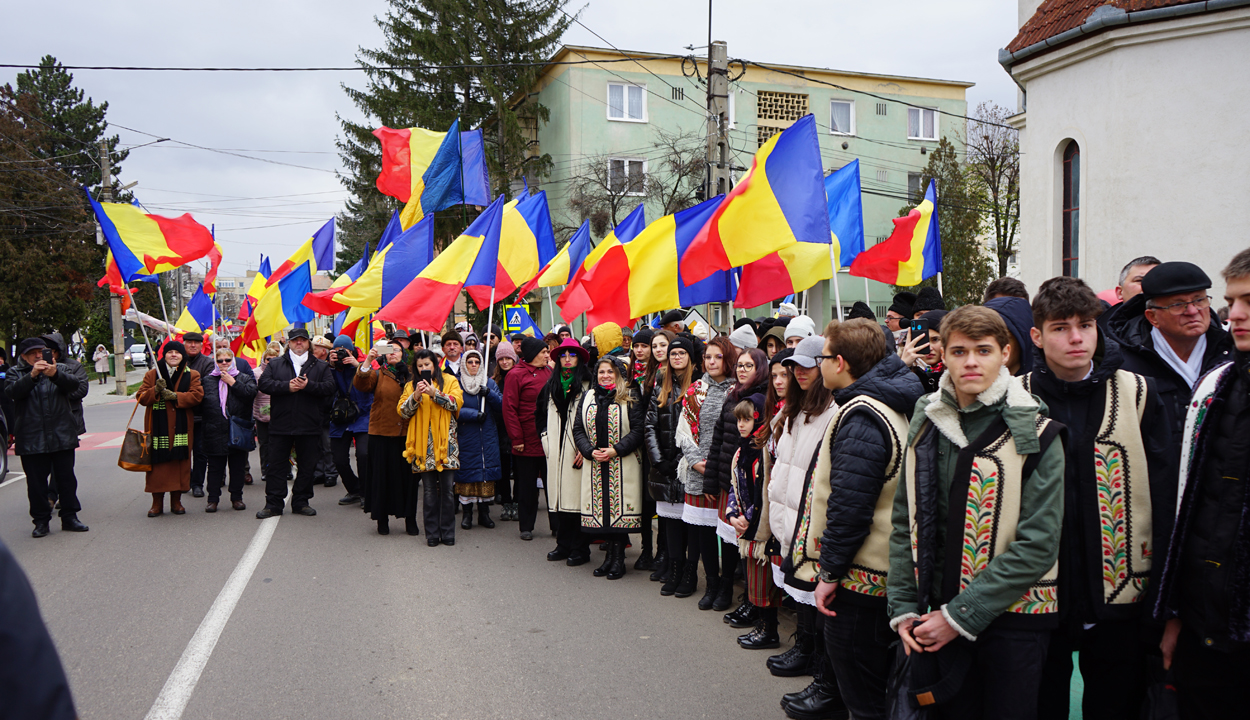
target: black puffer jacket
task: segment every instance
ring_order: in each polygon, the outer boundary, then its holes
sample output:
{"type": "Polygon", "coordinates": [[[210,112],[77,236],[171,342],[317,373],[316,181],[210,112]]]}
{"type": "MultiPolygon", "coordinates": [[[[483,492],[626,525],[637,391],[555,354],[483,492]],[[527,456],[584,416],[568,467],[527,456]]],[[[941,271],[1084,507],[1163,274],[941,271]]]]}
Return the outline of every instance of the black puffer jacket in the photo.
{"type": "MultiPolygon", "coordinates": [[[[1154,379],[1164,406],[1162,419],[1171,434],[1170,446],[1174,450],[1169,460],[1173,467],[1179,467],[1181,442],[1187,406],[1192,392],[1187,383],[1157,352],[1151,332],[1153,328],[1145,316],[1146,302],[1144,295],[1139,294],[1117,308],[1115,315],[1107,324],[1106,328],[1120,344],[1124,356],[1122,369],[1154,379]]],[[[1206,349],[1202,362],[1200,374],[1205,374],[1216,366],[1232,359],[1233,345],[1231,337],[1217,322],[1212,322],[1206,334],[1206,349]]]]}
{"type": "Polygon", "coordinates": [[[646,444],[650,465],[647,477],[647,486],[651,497],[658,502],[679,503],[684,501],[683,483],[676,472],[681,455],[676,442],[676,433],[682,407],[677,387],[673,388],[669,402],[662,408],[658,406],[663,386],[657,384],[649,400],[646,418],[646,444]]]}
{"type": "Polygon", "coordinates": [[[706,462],[704,474],[709,486],[714,480],[722,491],[729,492],[733,469],[733,456],[737,449],[739,437],[736,419],[734,415],[734,408],[741,400],[757,394],[766,395],[767,384],[759,384],[739,393],[730,390],[722,407],[720,419],[714,428],[711,449],[706,462]]]}
{"type": "Polygon", "coordinates": [[[271,418],[268,433],[276,435],[319,435],[328,422],[327,413],[327,401],[337,390],[328,363],[315,358],[310,351],[304,367],[308,382],[304,389],[293,393],[288,384],[297,376],[288,351],[269,362],[259,382],[259,391],[271,395],[271,418]]]}
{"type": "MultiPolygon", "coordinates": [[[[216,368],[215,357],[212,353],[211,342],[208,348],[209,354],[202,352],[194,356],[186,356],[186,364],[188,369],[196,370],[200,375],[202,384],[205,380],[216,368]]],[[[202,402],[194,407],[194,418],[197,423],[202,421],[206,405],[202,402]]]]}
{"type": "Polygon", "coordinates": [[[86,396],[89,386],[86,376],[77,377],[59,368],[51,377],[44,375],[31,377],[32,367],[21,358],[6,374],[6,395],[14,401],[14,423],[10,430],[16,437],[15,452],[18,456],[50,453],[78,447],[79,427],[73,406],[86,396]]]}
{"type": "MultiPolygon", "coordinates": [[[[830,467],[830,492],[826,511],[827,527],[822,537],[820,561],[821,570],[840,577],[845,573],[871,530],[875,508],[885,482],[891,453],[891,429],[872,410],[853,409],[843,418],[831,449],[833,460],[830,467]]],[[[908,416],[924,392],[920,381],[896,355],[887,355],[863,376],[849,386],[833,393],[836,404],[841,407],[860,395],[866,395],[908,416]]],[[[907,439],[901,436],[897,440],[901,448],[907,439]]]]}
{"type": "Polygon", "coordinates": [[[252,418],[253,401],[257,392],[257,382],[248,364],[236,358],[236,367],[239,372],[233,385],[229,387],[226,402],[226,415],[222,415],[219,391],[220,378],[211,375],[200,377],[203,390],[201,433],[203,433],[203,448],[206,455],[222,456],[227,454],[230,434],[229,417],[233,416],[248,421],[252,418]]]}

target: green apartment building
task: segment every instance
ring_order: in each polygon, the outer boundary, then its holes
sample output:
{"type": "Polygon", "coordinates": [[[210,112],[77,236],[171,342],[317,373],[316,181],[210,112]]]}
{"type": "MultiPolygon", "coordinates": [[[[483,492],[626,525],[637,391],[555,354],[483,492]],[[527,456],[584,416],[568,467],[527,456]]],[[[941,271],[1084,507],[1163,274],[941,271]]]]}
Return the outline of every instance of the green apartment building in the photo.
{"type": "MultiPolygon", "coordinates": [[[[816,119],[826,174],[859,158],[867,247],[886,239],[893,230],[892,220],[919,188],[920,175],[940,137],[946,136],[962,151],[966,134],[965,121],[936,111],[967,115],[966,90],[973,83],[778,65],[759,60],[774,69],[731,63],[729,76],[729,140],[734,181],[750,167],[754,152],[771,136],[810,112],[816,119]]],[[[554,165],[549,177],[530,179],[531,186],[546,190],[559,239],[582,222],[582,209],[574,205],[576,188],[599,179],[621,192],[617,222],[643,200],[649,222],[664,214],[661,204],[641,191],[644,176],[671,185],[675,180],[665,160],[674,154],[663,147],[665,136],[682,138],[686,148],[707,148],[706,86],[695,77],[693,63],[665,55],[566,45],[556,52],[523,102],[534,99],[549,110],[549,120],[537,126],[535,153],[551,155],[554,165]]],[[[890,286],[849,276],[844,269],[836,275],[844,308],[865,299],[881,319],[892,295],[890,286]]],[[[806,294],[807,312],[821,325],[836,313],[831,282],[822,282],[806,294]]],[[[712,308],[710,321],[720,325],[719,309],[712,308]]],[[[699,59],[698,74],[705,76],[706,61],[699,59]]],[[[547,308],[543,308],[540,323],[546,325],[547,308]]],[[[758,308],[751,315],[763,315],[769,308],[758,308]]]]}

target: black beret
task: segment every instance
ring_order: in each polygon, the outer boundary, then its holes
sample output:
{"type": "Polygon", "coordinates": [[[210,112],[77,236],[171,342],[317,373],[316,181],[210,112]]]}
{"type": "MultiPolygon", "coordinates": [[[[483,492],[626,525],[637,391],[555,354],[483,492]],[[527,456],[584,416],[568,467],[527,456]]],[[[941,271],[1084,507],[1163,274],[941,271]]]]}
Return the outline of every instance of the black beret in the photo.
{"type": "Polygon", "coordinates": [[[862,301],[856,301],[853,305],[850,313],[848,314],[847,319],[851,319],[862,318],[876,321],[876,317],[869,306],[862,301]]]}
{"type": "Polygon", "coordinates": [[[914,312],[913,307],[916,300],[916,295],[908,291],[904,291],[896,294],[891,305],[888,310],[896,313],[905,317],[910,318],[914,312]]]}
{"type": "Polygon", "coordinates": [[[685,315],[681,310],[675,309],[664,314],[661,320],[661,326],[667,325],[674,322],[683,322],[685,315]]]}
{"type": "Polygon", "coordinates": [[[1151,298],[1198,291],[1212,288],[1212,282],[1205,272],[1193,263],[1180,261],[1162,263],[1151,270],[1141,281],[1142,294],[1147,298],[1151,298]]]}

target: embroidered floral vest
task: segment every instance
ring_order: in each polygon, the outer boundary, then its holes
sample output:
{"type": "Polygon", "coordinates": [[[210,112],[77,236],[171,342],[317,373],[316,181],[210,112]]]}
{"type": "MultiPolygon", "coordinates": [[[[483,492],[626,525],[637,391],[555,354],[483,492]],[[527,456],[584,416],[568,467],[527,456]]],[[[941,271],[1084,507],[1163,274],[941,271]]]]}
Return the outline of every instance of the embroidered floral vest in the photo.
{"type": "Polygon", "coordinates": [[[842,589],[884,599],[889,565],[889,541],[892,525],[892,508],[900,472],[903,442],[907,436],[908,422],[906,417],[878,400],[862,395],[839,407],[820,446],[814,471],[809,475],[804,492],[804,500],[796,526],[795,537],[791,545],[791,562],[794,568],[793,578],[801,588],[814,587],[819,561],[821,540],[826,529],[828,497],[831,491],[829,478],[833,463],[831,448],[844,419],[850,411],[873,412],[888,430],[891,446],[891,453],[884,485],[875,505],[871,528],[845,575],[839,580],[842,589]]]}
{"type": "MultiPolygon", "coordinates": [[[[938,519],[947,526],[943,583],[949,588],[953,575],[959,576],[955,595],[967,588],[977,576],[984,572],[994,558],[1005,551],[1015,539],[1019,518],[1023,479],[1032,472],[1029,458],[1041,456],[1042,452],[1032,455],[1019,455],[1012,433],[1004,428],[1003,432],[985,447],[971,447],[971,467],[965,484],[957,478],[951,485],[948,518],[938,519]],[[951,551],[958,551],[957,567],[952,568],[955,562],[951,551]]],[[[1006,611],[1019,615],[1042,615],[1058,613],[1058,560],[1054,565],[1015,602],[1006,611]]],[[[913,558],[918,563],[918,526],[916,522],[915,449],[909,444],[906,453],[906,483],[913,558]]],[[[1053,423],[1040,415],[1037,420],[1038,435],[1042,436],[1053,423]]]]}

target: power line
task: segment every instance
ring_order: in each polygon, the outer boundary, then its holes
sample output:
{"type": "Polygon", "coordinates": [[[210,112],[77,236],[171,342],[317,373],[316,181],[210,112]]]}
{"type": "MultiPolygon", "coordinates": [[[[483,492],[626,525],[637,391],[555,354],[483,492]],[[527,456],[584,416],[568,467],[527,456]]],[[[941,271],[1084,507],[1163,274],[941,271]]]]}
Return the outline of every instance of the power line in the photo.
{"type": "MultiPolygon", "coordinates": [[[[221,149],[202,146],[170,138],[164,138],[169,141],[192,148],[271,164],[329,173],[336,173],[336,170],[306,166],[283,162],[266,158],[262,158],[243,154],[221,149]]],[[[110,125],[146,136],[158,138],[162,136],[135,129],[116,123],[110,123],[110,125]]]]}
{"type": "MultiPolygon", "coordinates": [[[[143,71],[166,72],[326,72],[427,71],[467,69],[500,69],[524,67],[545,67],[555,65],[573,65],[607,63],[636,62],[636,57],[594,61],[552,61],[521,63],[435,65],[361,66],[333,67],[209,67],[155,66],[57,65],[61,70],[143,71]]],[[[31,69],[44,69],[43,65],[0,63],[0,68],[31,69]]],[[[681,55],[649,56],[643,59],[681,59],[681,55]]]]}

